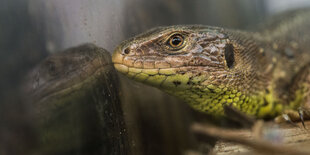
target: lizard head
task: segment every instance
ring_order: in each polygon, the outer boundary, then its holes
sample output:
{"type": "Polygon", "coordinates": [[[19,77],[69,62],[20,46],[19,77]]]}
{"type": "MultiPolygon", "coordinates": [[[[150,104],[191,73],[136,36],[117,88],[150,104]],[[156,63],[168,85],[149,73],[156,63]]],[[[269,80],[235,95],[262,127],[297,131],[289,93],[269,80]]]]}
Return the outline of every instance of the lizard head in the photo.
{"type": "Polygon", "coordinates": [[[239,93],[243,91],[253,90],[257,84],[255,81],[260,70],[264,68],[260,59],[251,59],[255,56],[262,56],[258,51],[257,46],[249,40],[245,39],[240,40],[238,36],[233,36],[228,32],[220,28],[201,26],[171,26],[169,27],[161,27],[153,29],[145,33],[123,42],[115,49],[112,60],[116,69],[120,72],[133,79],[159,88],[169,93],[182,98],[188,101],[195,99],[208,100],[215,96],[229,92],[239,93]],[[250,46],[250,48],[244,46],[250,46]]]}
{"type": "Polygon", "coordinates": [[[100,80],[104,73],[108,72],[112,68],[111,64],[111,60],[109,58],[109,53],[104,49],[98,47],[92,44],[85,44],[80,46],[68,49],[63,52],[59,52],[54,54],[50,56],[45,59],[39,64],[26,76],[23,91],[25,91],[25,98],[32,100],[29,102],[38,103],[36,104],[44,103],[45,107],[49,107],[46,105],[54,105],[59,104],[65,102],[66,98],[70,101],[74,101],[74,99],[78,98],[83,92],[87,92],[100,83],[100,80]]]}

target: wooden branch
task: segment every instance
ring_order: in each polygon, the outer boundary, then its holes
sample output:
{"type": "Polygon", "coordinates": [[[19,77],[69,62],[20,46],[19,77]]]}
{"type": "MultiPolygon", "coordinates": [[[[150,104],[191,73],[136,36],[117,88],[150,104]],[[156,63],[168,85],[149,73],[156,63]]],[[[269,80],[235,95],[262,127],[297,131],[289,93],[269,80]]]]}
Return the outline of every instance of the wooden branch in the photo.
{"type": "MultiPolygon", "coordinates": [[[[245,153],[251,151],[253,149],[260,153],[268,154],[297,155],[295,154],[306,155],[310,155],[310,148],[300,147],[304,144],[310,143],[310,138],[309,133],[306,129],[293,126],[284,125],[280,125],[279,128],[271,127],[275,124],[269,124],[262,127],[262,124],[258,124],[256,128],[254,126],[253,132],[250,130],[232,130],[220,128],[208,125],[204,125],[196,123],[191,126],[191,128],[194,133],[196,133],[216,138],[221,140],[216,144],[212,153],[217,154],[226,154],[245,153]],[[261,134],[257,128],[261,128],[261,133],[264,130],[268,130],[270,131],[265,131],[266,133],[270,132],[278,134],[282,136],[281,141],[277,143],[268,141],[263,138],[261,134]]],[[[306,126],[310,126],[310,122],[306,122],[306,126]]],[[[300,126],[302,124],[297,124],[300,126]]]]}

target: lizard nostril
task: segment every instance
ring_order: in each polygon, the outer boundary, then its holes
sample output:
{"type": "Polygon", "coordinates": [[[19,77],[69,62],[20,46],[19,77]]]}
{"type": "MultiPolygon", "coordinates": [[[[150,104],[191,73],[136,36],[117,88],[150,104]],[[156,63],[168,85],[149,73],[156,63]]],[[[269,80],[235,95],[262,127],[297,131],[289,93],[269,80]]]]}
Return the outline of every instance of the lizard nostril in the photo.
{"type": "Polygon", "coordinates": [[[126,55],[130,53],[130,49],[128,48],[126,48],[123,52],[123,54],[127,54],[126,55]]]}

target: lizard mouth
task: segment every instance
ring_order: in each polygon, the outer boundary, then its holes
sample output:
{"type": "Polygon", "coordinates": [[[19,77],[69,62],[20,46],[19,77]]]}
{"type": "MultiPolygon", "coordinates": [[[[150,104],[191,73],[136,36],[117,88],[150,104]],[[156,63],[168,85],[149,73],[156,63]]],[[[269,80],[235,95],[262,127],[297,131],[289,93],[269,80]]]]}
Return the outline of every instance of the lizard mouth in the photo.
{"type": "Polygon", "coordinates": [[[118,47],[117,47],[112,56],[112,61],[114,64],[115,69],[121,73],[131,78],[139,74],[146,76],[152,76],[164,73],[165,74],[172,74],[176,74],[176,72],[174,72],[172,68],[163,69],[159,69],[149,66],[146,68],[144,62],[140,62],[144,65],[141,65],[137,66],[132,64],[136,61],[135,60],[133,56],[132,58],[131,56],[132,60],[125,60],[129,57],[122,54],[121,51],[122,47],[120,46],[118,47]]]}
{"type": "Polygon", "coordinates": [[[187,90],[200,83],[208,79],[210,75],[206,74],[203,74],[192,72],[192,70],[196,71],[202,68],[201,66],[195,66],[196,68],[194,69],[193,66],[189,66],[174,68],[152,69],[130,67],[123,64],[114,63],[114,65],[115,69],[119,71],[121,73],[134,80],[140,82],[156,87],[166,90],[180,91],[187,90]]]}
{"type": "Polygon", "coordinates": [[[120,72],[126,75],[129,75],[133,73],[133,74],[137,74],[142,73],[150,75],[150,76],[155,75],[169,75],[178,74],[178,70],[179,72],[180,68],[158,68],[160,69],[143,68],[131,67],[123,64],[115,63],[114,62],[114,67],[120,72]]]}
{"type": "Polygon", "coordinates": [[[199,66],[187,65],[184,63],[176,63],[175,65],[171,65],[162,59],[157,59],[152,56],[147,56],[137,57],[134,55],[130,55],[122,53],[122,46],[117,47],[112,56],[112,61],[116,70],[128,77],[136,81],[144,83],[153,86],[165,89],[169,89],[180,90],[188,89],[194,85],[198,84],[198,81],[202,82],[208,79],[210,75],[206,70],[210,71],[213,68],[206,69],[210,67],[201,65],[199,66]],[[141,61],[141,64],[136,63],[141,61]]]}

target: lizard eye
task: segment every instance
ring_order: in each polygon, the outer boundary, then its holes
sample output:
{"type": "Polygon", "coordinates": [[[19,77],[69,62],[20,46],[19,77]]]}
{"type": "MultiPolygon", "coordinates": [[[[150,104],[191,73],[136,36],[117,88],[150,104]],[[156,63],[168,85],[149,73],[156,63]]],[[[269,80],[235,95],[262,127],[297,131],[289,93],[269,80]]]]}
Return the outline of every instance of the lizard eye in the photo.
{"type": "Polygon", "coordinates": [[[170,47],[175,50],[180,49],[182,46],[183,48],[184,41],[184,37],[180,34],[175,34],[173,35],[169,38],[167,42],[170,47]]]}

